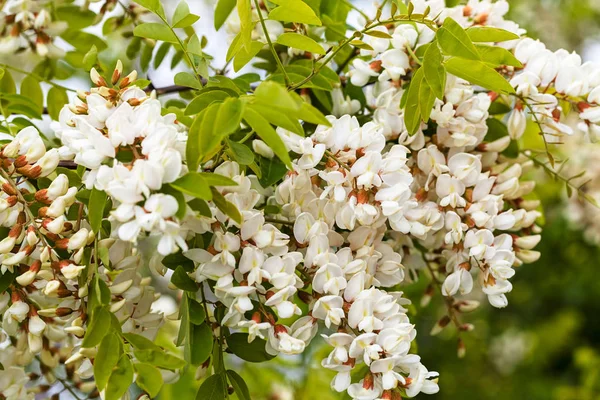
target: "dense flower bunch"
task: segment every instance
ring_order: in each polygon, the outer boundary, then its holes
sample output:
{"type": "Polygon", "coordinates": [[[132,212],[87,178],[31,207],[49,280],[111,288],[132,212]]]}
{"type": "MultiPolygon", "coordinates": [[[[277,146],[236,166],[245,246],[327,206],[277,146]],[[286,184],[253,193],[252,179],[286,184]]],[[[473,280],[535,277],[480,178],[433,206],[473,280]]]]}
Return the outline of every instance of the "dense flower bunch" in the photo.
{"type": "Polygon", "coordinates": [[[61,110],[51,127],[59,145],[50,149],[36,128],[29,126],[16,132],[11,121],[4,121],[11,140],[1,148],[0,240],[2,336],[0,394],[9,399],[33,398],[24,369],[35,362],[50,387],[58,377],[65,388],[109,399],[122,398],[133,381],[149,396],[157,396],[162,383],[176,380],[181,369],[192,364],[199,379],[212,372],[200,387],[197,399],[214,392],[227,396],[229,382],[240,398],[249,398],[242,378],[224,366],[224,351],[256,363],[280,354],[300,355],[319,334],[333,350],[320,364],[335,374],[331,388],[360,400],[394,399],[438,392],[438,373],[428,370],[414,351],[415,326],[403,288],[419,278],[432,282],[420,304],[426,305],[436,287],[445,298],[446,312],[432,329],[434,335],[451,323],[462,332],[475,327],[461,321],[461,313],[475,309],[483,297],[494,307],[506,307],[516,267],[539,259],[539,201],[531,198],[535,185],[525,174],[540,161],[517,146],[529,120],[535,123],[546,147],[573,133],[574,124],[594,138],[598,129],[600,69],[563,50],[554,53],[530,38],[514,23],[504,19],[508,3],[471,0],[468,4],[446,9],[442,0],[416,1],[405,10],[382,8],[350,37],[335,45],[328,27],[310,32],[320,43],[300,33],[321,21],[304,2],[278,2],[265,21],[266,5],[241,1],[227,25],[236,71],[268,44],[274,61],[268,79],[255,86],[260,77],[199,76],[209,58],[195,33],[182,42],[173,28],[187,28],[197,20],[181,2],[169,23],[159,1],[140,1],[168,26],[151,23],[137,25],[135,35],[178,45],[194,73],[181,72],[174,78],[194,100],[184,106],[163,105],[135,72],[123,77],[121,61],[108,77],[91,68],[92,90],[81,92],[61,110]],[[156,287],[166,287],[165,276],[180,309],[165,319],[156,287]],[[333,57],[348,45],[354,46],[342,61],[333,57]],[[178,335],[172,335],[170,319],[180,320],[178,335]],[[338,63],[338,74],[326,66],[329,61],[338,63]],[[306,67],[306,56],[321,64],[306,67]],[[182,345],[183,360],[175,354],[182,345]]]}
{"type": "Polygon", "coordinates": [[[59,58],[65,56],[65,51],[54,44],[54,39],[67,29],[67,23],[63,21],[54,21],[51,15],[51,10],[47,9],[49,1],[9,0],[3,3],[3,7],[0,13],[0,54],[12,54],[23,51],[31,50],[43,57],[59,58]]]}

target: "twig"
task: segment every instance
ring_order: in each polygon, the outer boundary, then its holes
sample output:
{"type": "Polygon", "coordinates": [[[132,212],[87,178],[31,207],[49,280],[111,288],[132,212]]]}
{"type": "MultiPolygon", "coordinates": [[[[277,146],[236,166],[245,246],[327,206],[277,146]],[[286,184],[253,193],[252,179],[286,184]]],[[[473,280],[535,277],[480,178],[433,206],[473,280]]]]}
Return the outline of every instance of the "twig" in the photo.
{"type": "Polygon", "coordinates": [[[269,47],[272,53],[279,68],[283,74],[286,86],[290,86],[290,81],[286,71],[279,56],[276,51],[272,42],[269,34],[267,28],[258,0],[254,0],[254,1],[261,25],[269,47]]]}

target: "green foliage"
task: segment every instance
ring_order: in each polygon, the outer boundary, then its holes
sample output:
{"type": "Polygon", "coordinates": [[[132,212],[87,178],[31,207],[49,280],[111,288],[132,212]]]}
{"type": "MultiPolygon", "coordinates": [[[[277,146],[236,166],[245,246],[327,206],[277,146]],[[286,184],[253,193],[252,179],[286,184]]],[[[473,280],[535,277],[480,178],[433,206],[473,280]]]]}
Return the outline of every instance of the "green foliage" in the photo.
{"type": "Polygon", "coordinates": [[[269,13],[269,19],[277,20],[285,22],[290,22],[301,23],[320,26],[322,25],[321,21],[317,16],[312,8],[301,0],[273,0],[272,3],[279,5],[269,13]]]}
{"type": "Polygon", "coordinates": [[[114,368],[118,363],[122,353],[122,343],[120,337],[114,333],[108,333],[102,340],[98,349],[98,353],[94,361],[94,378],[98,388],[100,390],[104,389],[109,379],[114,368]]]}
{"type": "Polygon", "coordinates": [[[82,342],[82,347],[87,348],[94,347],[99,344],[109,331],[111,326],[111,312],[105,307],[101,307],[93,312],[91,321],[88,326],[82,342]]]}
{"type": "Polygon", "coordinates": [[[143,363],[135,363],[134,368],[137,374],[136,380],[136,384],[153,398],[157,396],[161,389],[163,385],[163,379],[159,369],[149,364],[143,363]]]}
{"type": "Polygon", "coordinates": [[[322,46],[312,39],[310,37],[295,33],[284,33],[277,38],[277,43],[289,47],[298,49],[317,54],[325,54],[325,51],[322,46]]]}
{"type": "Polygon", "coordinates": [[[196,396],[196,400],[221,400],[227,398],[227,384],[226,377],[224,373],[219,373],[212,375],[206,379],[199,389],[196,396]]]}
{"type": "Polygon", "coordinates": [[[178,40],[174,32],[168,27],[163,24],[159,23],[149,22],[151,23],[144,23],[136,26],[133,32],[135,36],[141,37],[149,39],[160,40],[165,42],[174,43],[178,43],[178,40]]]}
{"type": "Polygon", "coordinates": [[[275,357],[266,352],[265,348],[266,342],[258,337],[250,343],[248,343],[248,334],[244,333],[234,333],[227,337],[227,341],[228,347],[232,352],[234,354],[246,361],[254,363],[258,363],[270,360],[275,357]]]}
{"type": "Polygon", "coordinates": [[[132,364],[129,357],[125,354],[120,357],[115,369],[112,372],[108,381],[105,392],[105,398],[108,400],[118,400],[127,392],[133,380],[133,375],[134,373],[132,364]]]}

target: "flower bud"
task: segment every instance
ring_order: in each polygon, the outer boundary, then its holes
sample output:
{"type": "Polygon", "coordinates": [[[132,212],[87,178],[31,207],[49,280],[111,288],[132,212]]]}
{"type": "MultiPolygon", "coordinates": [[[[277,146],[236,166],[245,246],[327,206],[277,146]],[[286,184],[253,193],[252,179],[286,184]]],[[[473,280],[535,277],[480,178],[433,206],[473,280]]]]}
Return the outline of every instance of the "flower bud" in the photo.
{"type": "Polygon", "coordinates": [[[121,60],[117,60],[116,66],[113,72],[111,80],[111,82],[114,86],[117,83],[121,76],[123,70],[123,66],[121,60]]]}
{"type": "Polygon", "coordinates": [[[438,334],[449,324],[451,320],[449,316],[445,315],[440,319],[432,329],[430,333],[430,335],[434,336],[438,334]]]}
{"type": "Polygon", "coordinates": [[[58,295],[58,290],[61,286],[61,282],[57,280],[52,280],[47,283],[43,290],[44,294],[49,297],[57,297],[58,295]]]}
{"type": "Polygon", "coordinates": [[[56,308],[52,308],[50,309],[45,309],[39,310],[37,311],[38,315],[45,317],[54,317],[58,314],[56,313],[57,309],[56,308]]]}
{"type": "Polygon", "coordinates": [[[462,313],[466,313],[471,312],[478,308],[480,304],[478,301],[472,300],[460,300],[454,304],[454,306],[458,311],[462,313]]]}
{"type": "Polygon", "coordinates": [[[498,139],[492,142],[486,143],[481,144],[478,148],[483,151],[488,152],[501,152],[507,149],[511,142],[511,138],[507,136],[498,139]]]}
{"type": "Polygon", "coordinates": [[[68,239],[67,251],[68,250],[77,250],[83,247],[87,244],[88,239],[88,235],[89,233],[87,229],[83,228],[82,228],[72,236],[68,239]]]}
{"type": "Polygon", "coordinates": [[[539,243],[541,239],[541,235],[531,235],[529,236],[525,236],[519,237],[515,239],[515,245],[522,249],[530,250],[534,248],[539,243]]]}
{"type": "Polygon", "coordinates": [[[119,85],[120,88],[124,88],[131,84],[132,83],[137,79],[137,71],[133,70],[129,75],[122,79],[121,83],[119,85]]]}
{"type": "Polygon", "coordinates": [[[459,337],[457,348],[457,356],[460,358],[464,358],[466,354],[466,347],[462,339],[460,338],[459,337]]]}
{"type": "Polygon", "coordinates": [[[31,284],[35,280],[37,273],[37,271],[28,270],[28,271],[22,274],[16,278],[17,283],[22,286],[27,286],[31,284]]]}
{"type": "Polygon", "coordinates": [[[272,149],[264,142],[262,140],[256,139],[252,141],[252,147],[255,153],[256,153],[268,159],[272,159],[274,157],[274,153],[272,149]]]}
{"type": "Polygon", "coordinates": [[[536,261],[540,258],[541,254],[539,251],[529,250],[521,250],[516,253],[517,258],[521,260],[522,262],[527,263],[532,263],[536,261]]]}
{"type": "Polygon", "coordinates": [[[432,284],[431,284],[426,288],[425,292],[421,298],[420,304],[423,308],[429,305],[434,293],[434,288],[432,284]]]}
{"type": "Polygon", "coordinates": [[[90,72],[90,77],[92,81],[95,85],[99,87],[103,87],[107,86],[107,84],[104,78],[99,74],[95,68],[92,68],[90,72]]]}
{"type": "Polygon", "coordinates": [[[526,116],[524,110],[516,108],[511,113],[508,122],[508,132],[511,139],[516,140],[520,139],[523,135],[525,133],[527,122],[526,116]]]}
{"type": "Polygon", "coordinates": [[[117,295],[119,295],[123,293],[129,289],[132,285],[134,280],[130,279],[123,282],[110,286],[110,290],[112,294],[117,295]]]}

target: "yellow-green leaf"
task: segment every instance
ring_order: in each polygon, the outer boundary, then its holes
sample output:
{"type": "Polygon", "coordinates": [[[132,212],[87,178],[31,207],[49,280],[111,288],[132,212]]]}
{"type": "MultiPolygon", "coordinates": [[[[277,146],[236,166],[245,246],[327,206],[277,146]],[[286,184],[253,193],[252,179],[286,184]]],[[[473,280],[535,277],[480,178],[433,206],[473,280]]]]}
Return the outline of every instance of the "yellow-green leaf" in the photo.
{"type": "Polygon", "coordinates": [[[289,32],[291,33],[283,33],[278,37],[276,42],[282,45],[316,54],[325,54],[325,51],[323,47],[310,37],[296,33],[289,32]]]}
{"type": "Polygon", "coordinates": [[[270,123],[261,115],[251,108],[247,108],[244,113],[244,119],[250,127],[252,127],[258,135],[286,165],[290,170],[292,167],[290,157],[284,143],[270,123]]]}
{"type": "Polygon", "coordinates": [[[475,26],[467,29],[466,31],[470,39],[474,42],[500,42],[514,40],[519,39],[519,35],[503,29],[493,27],[483,26],[475,26]]]}
{"type": "Polygon", "coordinates": [[[461,57],[469,59],[477,60],[481,59],[469,36],[463,28],[455,21],[451,18],[446,18],[442,27],[437,31],[436,36],[439,44],[443,51],[449,55],[461,57]]]}
{"type": "Polygon", "coordinates": [[[300,0],[286,0],[286,1],[278,2],[280,5],[272,10],[269,14],[269,19],[287,22],[293,22],[321,26],[322,22],[315,13],[313,9],[307,4],[300,0]]]}
{"type": "Polygon", "coordinates": [[[456,76],[466,80],[474,84],[496,92],[515,93],[514,89],[505,78],[492,68],[481,61],[465,59],[458,57],[452,57],[445,62],[445,66],[448,72],[456,76]]]}
{"type": "Polygon", "coordinates": [[[134,28],[133,32],[135,36],[142,37],[150,39],[159,40],[172,43],[178,43],[176,35],[166,26],[160,23],[149,22],[138,25],[134,28]]]}

